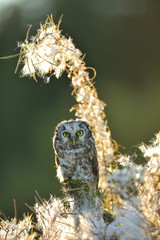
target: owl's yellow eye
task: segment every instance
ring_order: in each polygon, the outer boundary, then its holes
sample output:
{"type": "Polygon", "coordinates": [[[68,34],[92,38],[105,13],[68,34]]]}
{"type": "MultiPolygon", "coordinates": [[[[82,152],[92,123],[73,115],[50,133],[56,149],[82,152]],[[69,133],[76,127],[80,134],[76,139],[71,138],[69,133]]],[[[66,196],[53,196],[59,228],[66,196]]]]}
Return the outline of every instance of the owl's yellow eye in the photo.
{"type": "Polygon", "coordinates": [[[83,135],[83,131],[81,130],[80,129],[77,133],[78,136],[82,136],[83,135]]]}
{"type": "Polygon", "coordinates": [[[71,135],[67,132],[64,132],[63,135],[65,137],[69,137],[71,135]]]}

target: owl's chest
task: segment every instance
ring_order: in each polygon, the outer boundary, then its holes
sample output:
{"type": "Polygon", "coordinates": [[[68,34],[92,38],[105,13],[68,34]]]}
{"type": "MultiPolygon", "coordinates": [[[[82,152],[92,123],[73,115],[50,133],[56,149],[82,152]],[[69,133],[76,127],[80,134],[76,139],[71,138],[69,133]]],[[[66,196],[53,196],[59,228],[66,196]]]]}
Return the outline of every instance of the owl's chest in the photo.
{"type": "Polygon", "coordinates": [[[80,148],[74,149],[67,149],[59,150],[58,152],[58,156],[61,163],[60,164],[60,165],[63,164],[70,166],[70,167],[75,165],[78,166],[76,165],[81,165],[85,163],[86,161],[86,159],[90,159],[91,158],[90,154],[91,156],[91,148],[87,146],[85,146],[80,148]]]}
{"type": "Polygon", "coordinates": [[[84,145],[86,146],[81,146],[77,147],[77,148],[73,146],[72,148],[68,147],[69,148],[59,148],[58,152],[57,150],[57,155],[62,158],[69,159],[73,159],[75,160],[89,154],[89,153],[91,149],[92,148],[88,145],[84,145]]]}
{"type": "Polygon", "coordinates": [[[57,156],[58,170],[59,174],[63,176],[63,180],[65,179],[80,180],[89,179],[93,177],[92,169],[93,159],[94,154],[93,151],[93,147],[90,145],[89,147],[85,146],[78,149],[66,149],[62,151],[59,149],[58,153],[57,151],[57,156]]]}

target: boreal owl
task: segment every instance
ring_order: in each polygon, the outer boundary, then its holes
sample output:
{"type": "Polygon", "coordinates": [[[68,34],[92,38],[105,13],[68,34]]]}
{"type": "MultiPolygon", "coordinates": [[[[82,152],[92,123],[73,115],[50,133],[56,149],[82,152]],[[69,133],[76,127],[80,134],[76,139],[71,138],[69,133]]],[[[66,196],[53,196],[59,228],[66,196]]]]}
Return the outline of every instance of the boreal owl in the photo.
{"type": "Polygon", "coordinates": [[[70,120],[68,121],[63,121],[56,127],[55,134],[53,138],[53,145],[55,152],[55,160],[57,168],[57,176],[60,181],[64,183],[69,180],[78,181],[76,180],[81,180],[82,182],[89,181],[93,183],[96,188],[98,184],[98,167],[97,154],[95,145],[95,141],[89,128],[89,124],[85,121],[79,120],[70,120]]]}

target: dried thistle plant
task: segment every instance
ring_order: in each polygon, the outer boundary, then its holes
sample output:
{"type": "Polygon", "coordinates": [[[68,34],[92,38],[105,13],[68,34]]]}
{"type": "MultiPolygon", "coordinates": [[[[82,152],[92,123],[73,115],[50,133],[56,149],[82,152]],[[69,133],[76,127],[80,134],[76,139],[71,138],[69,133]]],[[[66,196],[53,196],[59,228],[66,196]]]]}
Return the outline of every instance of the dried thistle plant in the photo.
{"type": "Polygon", "coordinates": [[[153,236],[157,236],[158,235],[160,240],[160,187],[160,132],[156,134],[156,137],[150,145],[148,146],[144,144],[141,145],[140,148],[144,155],[144,157],[148,158],[148,161],[146,165],[146,169],[144,179],[143,191],[142,198],[142,206],[144,214],[151,223],[152,226],[153,236]]]}
{"type": "Polygon", "coordinates": [[[71,37],[67,38],[61,34],[59,27],[61,20],[60,18],[58,25],[54,24],[52,16],[48,17],[44,25],[40,25],[40,28],[37,32],[36,36],[32,37],[30,43],[28,40],[30,27],[27,33],[26,40],[22,43],[18,43],[20,50],[20,55],[16,70],[21,62],[23,65],[22,71],[22,76],[28,76],[33,77],[36,81],[36,76],[42,77],[45,82],[49,82],[52,75],[55,75],[56,79],[60,77],[65,70],[72,82],[73,90],[72,95],[74,95],[78,104],[71,109],[71,111],[75,110],[75,116],[79,118],[87,121],[90,125],[95,138],[99,164],[99,185],[102,190],[106,189],[106,179],[107,171],[112,169],[111,165],[113,164],[114,151],[116,150],[117,144],[111,138],[111,134],[106,121],[104,111],[105,103],[99,100],[97,92],[93,82],[97,72],[92,68],[85,66],[84,57],[79,49],[76,48],[72,41],[71,37]],[[93,69],[94,76],[90,79],[88,69],[93,69]]]}
{"type": "Polygon", "coordinates": [[[37,218],[37,224],[32,223],[31,217],[24,217],[24,220],[17,222],[16,218],[10,221],[4,220],[0,220],[0,239],[35,239],[38,233],[40,239],[55,239],[60,240],[64,239],[91,240],[97,240],[101,239],[108,240],[156,240],[160,239],[160,232],[159,228],[160,224],[160,131],[150,146],[143,144],[140,147],[143,154],[147,159],[147,163],[143,166],[135,164],[131,156],[125,156],[121,155],[116,158],[116,162],[121,166],[120,168],[112,166],[115,162],[114,154],[117,149],[117,145],[111,138],[111,134],[106,121],[104,110],[105,104],[99,100],[93,81],[96,75],[95,69],[85,67],[84,57],[79,49],[77,49],[73,43],[71,38],[66,38],[59,29],[61,18],[57,26],[54,24],[52,17],[48,17],[44,25],[41,24],[37,34],[29,40],[29,29],[24,43],[17,43],[20,48],[19,60],[17,64],[16,72],[20,63],[23,64],[22,72],[22,76],[28,76],[32,77],[37,81],[36,76],[42,77],[47,84],[53,74],[58,79],[65,70],[72,82],[73,90],[77,103],[71,110],[75,110],[76,117],[86,120],[90,124],[95,138],[99,164],[99,187],[103,190],[107,192],[105,200],[107,212],[101,202],[100,196],[90,195],[94,200],[94,208],[89,208],[88,201],[84,204],[79,212],[72,208],[72,199],[59,199],[51,197],[49,200],[42,200],[37,192],[37,202],[33,208],[29,207],[35,214],[37,218]],[[93,69],[94,77],[90,78],[88,70],[93,69]],[[112,209],[114,216],[111,217],[111,213],[108,210],[112,209]]]}
{"type": "Polygon", "coordinates": [[[37,233],[33,231],[33,227],[36,226],[32,223],[31,216],[32,215],[28,216],[24,215],[24,219],[20,221],[18,221],[18,223],[16,218],[11,219],[10,221],[8,220],[1,220],[0,223],[0,238],[1,240],[6,239],[10,240],[12,239],[16,239],[31,240],[35,239],[37,235],[37,233]]]}
{"type": "Polygon", "coordinates": [[[123,168],[115,170],[111,175],[107,177],[108,187],[118,195],[119,195],[119,200],[120,205],[115,207],[115,211],[116,217],[114,221],[108,226],[107,233],[110,237],[116,235],[118,239],[156,239],[156,240],[160,239],[160,232],[159,228],[160,224],[160,131],[156,136],[152,143],[148,146],[143,144],[139,147],[142,152],[144,156],[148,161],[144,166],[137,165],[133,162],[131,157],[127,156],[122,156],[118,159],[117,159],[123,168]]]}

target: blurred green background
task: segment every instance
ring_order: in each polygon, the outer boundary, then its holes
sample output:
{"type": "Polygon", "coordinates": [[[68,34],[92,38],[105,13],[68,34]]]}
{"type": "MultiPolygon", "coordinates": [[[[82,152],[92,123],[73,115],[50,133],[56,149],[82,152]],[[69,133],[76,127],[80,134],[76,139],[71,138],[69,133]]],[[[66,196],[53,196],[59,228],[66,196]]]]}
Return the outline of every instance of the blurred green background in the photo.
{"type": "MultiPolygon", "coordinates": [[[[63,33],[72,37],[76,47],[86,54],[85,60],[87,65],[95,68],[97,72],[96,86],[100,99],[107,103],[106,114],[113,138],[120,144],[126,147],[126,152],[135,152],[134,146],[143,141],[147,143],[160,130],[160,8],[160,1],[150,0],[32,0],[0,0],[0,57],[18,53],[17,41],[24,41],[29,24],[33,25],[30,34],[34,35],[39,27],[39,22],[44,22],[48,14],[53,14],[54,21],[57,23],[61,15],[64,14],[61,26],[63,33]]],[[[52,145],[52,138],[55,127],[60,121],[74,117],[73,113],[69,113],[69,109],[75,104],[75,99],[71,97],[72,87],[65,74],[58,80],[52,77],[50,84],[44,84],[41,78],[37,84],[33,79],[20,78],[19,71],[15,76],[14,72],[18,58],[6,60],[0,60],[0,94],[1,98],[0,105],[1,110],[0,127],[1,142],[0,155],[0,209],[8,216],[14,217],[13,198],[17,201],[18,216],[22,218],[22,213],[29,211],[24,203],[33,205],[35,192],[36,189],[43,198],[49,198],[49,194],[61,196],[60,185],[55,177],[54,156],[52,145]]]]}

